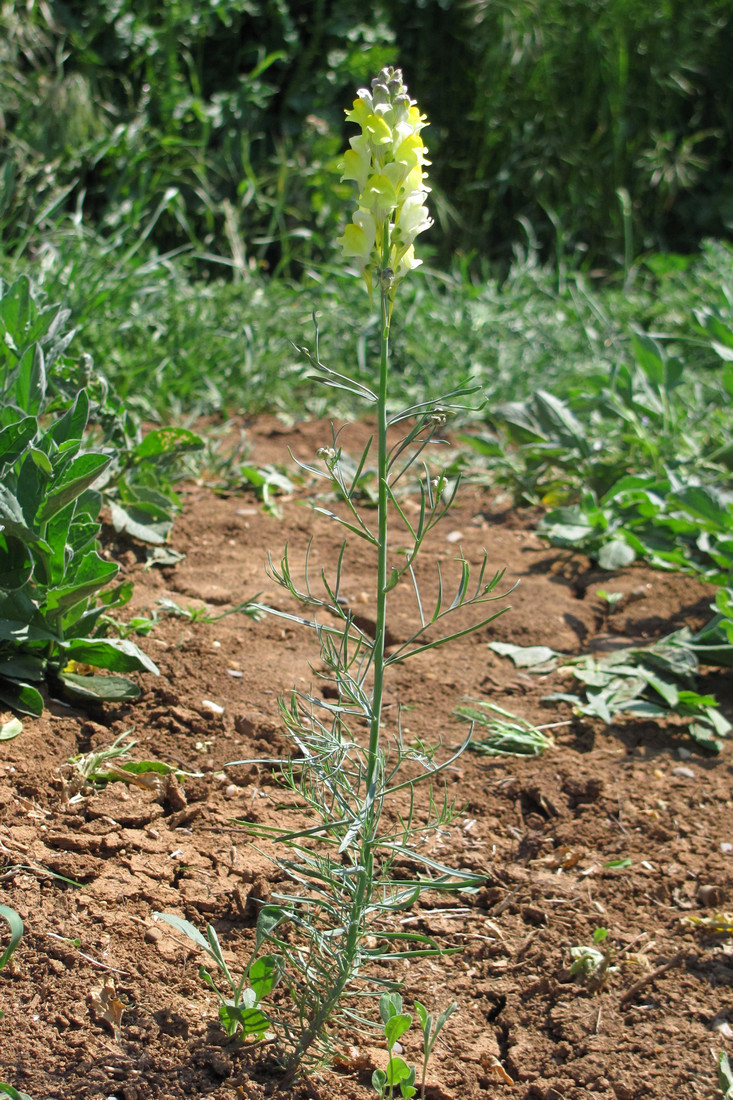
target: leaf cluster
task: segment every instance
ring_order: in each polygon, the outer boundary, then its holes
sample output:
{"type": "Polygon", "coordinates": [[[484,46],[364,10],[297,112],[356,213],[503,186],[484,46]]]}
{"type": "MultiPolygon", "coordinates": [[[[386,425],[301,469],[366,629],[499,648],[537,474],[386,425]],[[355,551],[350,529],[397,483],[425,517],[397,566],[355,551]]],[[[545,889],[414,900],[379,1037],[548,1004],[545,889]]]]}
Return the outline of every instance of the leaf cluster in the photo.
{"type": "Polygon", "coordinates": [[[124,677],[79,674],[96,668],[120,674],[135,670],[157,671],[152,661],[130,642],[103,638],[97,632],[101,614],[130,600],[131,584],[115,584],[118,567],[100,553],[98,542],[103,482],[115,465],[114,433],[97,443],[89,441],[95,413],[101,426],[110,412],[95,403],[91,385],[73,385],[73,363],[63,355],[74,334],[63,330],[68,313],[39,302],[27,277],[22,277],[9,287],[0,283],[0,474],[0,701],[21,713],[39,714],[44,704],[40,688],[48,676],[55,687],[79,699],[135,697],[138,689],[124,677]]]}

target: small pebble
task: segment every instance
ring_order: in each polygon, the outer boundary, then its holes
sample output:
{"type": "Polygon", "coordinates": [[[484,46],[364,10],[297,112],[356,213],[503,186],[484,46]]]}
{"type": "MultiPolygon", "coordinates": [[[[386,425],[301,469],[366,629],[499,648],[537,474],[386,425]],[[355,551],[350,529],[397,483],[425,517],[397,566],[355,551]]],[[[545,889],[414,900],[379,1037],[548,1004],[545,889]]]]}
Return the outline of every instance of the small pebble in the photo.
{"type": "Polygon", "coordinates": [[[689,779],[696,779],[696,774],[692,769],[687,767],[680,766],[672,769],[671,774],[677,776],[689,779]]]}
{"type": "Polygon", "coordinates": [[[224,713],[224,707],[210,700],[204,699],[200,705],[215,714],[220,715],[224,713]]]}

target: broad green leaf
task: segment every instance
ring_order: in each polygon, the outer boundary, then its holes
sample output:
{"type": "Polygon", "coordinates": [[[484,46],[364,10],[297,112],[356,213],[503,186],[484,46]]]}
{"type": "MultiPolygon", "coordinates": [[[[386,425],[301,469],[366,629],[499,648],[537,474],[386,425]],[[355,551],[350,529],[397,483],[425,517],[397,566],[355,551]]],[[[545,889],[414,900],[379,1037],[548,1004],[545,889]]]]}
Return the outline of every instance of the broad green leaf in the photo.
{"type": "Polygon", "coordinates": [[[31,416],[22,419],[8,425],[0,431],[0,465],[11,464],[17,460],[37,433],[37,423],[36,418],[31,416]]]}
{"type": "Polygon", "coordinates": [[[4,703],[11,709],[20,713],[38,717],[43,713],[43,698],[37,689],[28,684],[18,683],[10,679],[4,679],[0,674],[0,702],[4,703]]]}
{"type": "Polygon", "coordinates": [[[402,1012],[402,996],[397,992],[386,992],[380,996],[379,1005],[379,1010],[382,1021],[386,1024],[395,1016],[402,1012]]]}
{"type": "Polygon", "coordinates": [[[409,1082],[410,1079],[414,1072],[402,1058],[398,1056],[390,1059],[387,1068],[387,1082],[391,1085],[397,1085],[403,1082],[409,1082]]]}
{"type": "Polygon", "coordinates": [[[59,679],[68,695],[72,698],[82,701],[92,699],[112,702],[138,699],[141,691],[136,684],[122,677],[97,675],[85,676],[69,673],[59,673],[59,679]]]}
{"type": "Polygon", "coordinates": [[[524,647],[509,643],[491,642],[487,644],[490,649],[502,656],[509,657],[517,668],[530,668],[545,664],[561,655],[549,647],[545,646],[534,646],[524,647]]]}
{"type": "Polygon", "coordinates": [[[0,589],[7,591],[14,591],[23,587],[31,577],[33,570],[33,559],[29,550],[23,541],[14,535],[6,535],[0,528],[0,589]]]}
{"type": "Polygon", "coordinates": [[[270,954],[256,958],[249,970],[248,977],[250,984],[256,995],[258,1001],[267,996],[277,984],[281,973],[281,968],[276,958],[270,954]]]}
{"type": "Polygon", "coordinates": [[[18,719],[14,718],[0,725],[0,741],[9,741],[21,734],[23,728],[22,724],[18,719]]]}
{"type": "Polygon", "coordinates": [[[82,492],[92,484],[109,465],[111,461],[111,456],[93,452],[87,452],[74,457],[61,476],[52,485],[37,514],[37,522],[43,523],[73,500],[80,496],[82,492]]]}
{"type": "Polygon", "coordinates": [[[125,532],[132,537],[153,545],[164,545],[172,527],[172,521],[168,519],[164,521],[156,521],[147,513],[141,509],[128,505],[123,506],[113,501],[110,505],[111,519],[116,532],[125,532]]]}
{"type": "Polygon", "coordinates": [[[604,543],[598,554],[598,562],[602,569],[612,571],[617,571],[632,563],[636,557],[634,549],[622,539],[613,539],[609,542],[604,543]]]}
{"type": "Polygon", "coordinates": [[[0,661],[0,676],[23,683],[28,681],[35,682],[41,682],[44,678],[46,670],[47,659],[22,652],[0,661]]]}
{"type": "Polygon", "coordinates": [[[39,344],[35,344],[26,349],[21,358],[17,368],[17,376],[15,380],[15,402],[20,409],[27,414],[35,416],[40,410],[46,393],[46,375],[43,351],[39,344]]]}
{"type": "Polygon", "coordinates": [[[235,1035],[241,1027],[243,1037],[263,1037],[271,1023],[268,1019],[258,1008],[243,1008],[230,1001],[226,1001],[219,1006],[219,1016],[228,1035],[235,1035]]]}
{"type": "Polygon", "coordinates": [[[4,968],[18,945],[23,935],[24,929],[23,923],[18,913],[13,909],[5,905],[0,904],[0,918],[4,919],[10,927],[10,940],[0,957],[0,971],[4,968]]]}
{"type": "Polygon", "coordinates": [[[62,417],[58,419],[51,429],[51,434],[56,444],[60,445],[69,440],[81,441],[88,422],[89,414],[89,398],[86,390],[82,389],[77,394],[73,404],[62,417]]]}
{"type": "Polygon", "coordinates": [[[381,1069],[375,1069],[372,1074],[372,1086],[380,1097],[384,1096],[384,1092],[387,1081],[387,1074],[381,1069]]]}
{"type": "Polygon", "coordinates": [[[577,449],[581,454],[586,456],[590,454],[590,448],[582,425],[570,410],[566,403],[553,395],[543,390],[538,390],[534,396],[534,404],[540,425],[551,438],[562,444],[563,448],[577,449]]]}
{"type": "Polygon", "coordinates": [[[137,459],[146,459],[166,455],[180,454],[201,449],[204,445],[200,437],[188,429],[173,427],[166,427],[158,429],[151,430],[136,447],[134,453],[137,459]]]}
{"type": "Polygon", "coordinates": [[[665,370],[664,357],[660,345],[651,337],[640,331],[636,331],[632,337],[632,347],[636,361],[650,382],[659,389],[663,388],[665,381],[665,370]]]}
{"type": "Polygon", "coordinates": [[[384,1032],[388,1046],[390,1049],[410,1027],[412,1021],[410,1015],[403,1013],[393,1016],[385,1023],[384,1032]]]}
{"type": "Polygon", "coordinates": [[[274,905],[265,905],[260,910],[257,919],[256,932],[255,953],[259,950],[263,943],[271,939],[277,927],[287,917],[284,911],[281,907],[274,905]]]}
{"type": "Polygon", "coordinates": [[[729,503],[730,495],[726,497],[714,488],[707,486],[686,486],[685,488],[671,495],[670,500],[672,504],[679,503],[687,510],[711,524],[716,528],[733,533],[733,509],[729,503]]]}
{"type": "Polygon", "coordinates": [[[157,674],[158,670],[153,661],[129,639],[117,639],[75,638],[61,644],[67,658],[83,663],[117,672],[147,671],[157,674]]]}
{"type": "Polygon", "coordinates": [[[87,599],[97,591],[110,583],[117,575],[119,567],[114,562],[106,561],[94,550],[83,556],[75,571],[69,570],[70,576],[68,584],[59,586],[49,590],[46,596],[46,611],[67,610],[87,599]]]}

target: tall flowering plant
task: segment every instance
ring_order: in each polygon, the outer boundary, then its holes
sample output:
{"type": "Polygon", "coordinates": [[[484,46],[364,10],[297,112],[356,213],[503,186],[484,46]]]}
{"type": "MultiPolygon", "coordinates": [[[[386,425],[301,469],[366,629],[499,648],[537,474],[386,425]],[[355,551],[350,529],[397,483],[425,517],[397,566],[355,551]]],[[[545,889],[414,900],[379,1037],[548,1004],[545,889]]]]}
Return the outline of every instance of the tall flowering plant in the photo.
{"type": "MultiPolygon", "coordinates": [[[[296,580],[286,548],[278,564],[269,558],[269,574],[301,604],[301,614],[263,608],[316,632],[326,687],[321,694],[294,690],[279,706],[295,753],[281,765],[283,779],[311,814],[311,823],[298,830],[244,822],[252,835],[278,842],[285,854],[272,856],[291,888],[274,892],[259,912],[255,953],[239,985],[224,973],[235,994],[219,1011],[242,1036],[263,1034],[266,1023],[274,1033],[286,1073],[282,1088],[301,1067],[328,1061],[339,1026],[350,1029],[371,1023],[361,1007],[365,994],[378,994],[384,987],[384,965],[414,954],[439,954],[434,941],[395,923],[394,913],[413,905],[424,890],[457,889],[484,881],[467,870],[445,867],[425,850],[426,839],[451,823],[452,805],[434,795],[435,779],[466,749],[471,732],[448,755],[403,740],[400,713],[387,729],[382,713],[386,679],[395,666],[484,626],[502,612],[496,611],[467,626],[446,629],[445,620],[466,608],[498,599],[494,592],[502,573],[488,577],[486,554],[475,569],[459,554],[455,593],[450,601],[440,576],[432,605],[420,593],[415,566],[426,536],[451,507],[459,484],[425,471],[413,487],[420,503],[417,513],[402,508],[401,494],[420,456],[459,399],[474,389],[460,386],[437,405],[429,401],[388,413],[389,334],[396,287],[419,263],[414,253],[415,237],[430,226],[424,168],[428,161],[420,133],[427,122],[407,93],[400,70],[383,69],[368,91],[361,89],[347,117],[361,128],[343,157],[343,176],[358,185],[357,207],[340,241],[344,256],[365,280],[372,303],[379,294],[382,350],[374,389],[322,363],[317,349],[300,348],[320,382],[360,397],[376,420],[376,466],[378,485],[376,516],[362,509],[359,478],[371,457],[371,440],[356,463],[348,460],[333,429],[331,445],[318,449],[320,463],[304,466],[316,478],[325,479],[343,506],[326,512],[346,533],[336,562],[312,575],[306,558],[303,581],[296,580]],[[374,552],[373,600],[374,630],[356,620],[343,595],[342,572],[348,541],[361,538],[374,552]],[[420,624],[413,634],[386,654],[388,595],[403,581],[413,589],[420,624]],[[258,997],[270,993],[276,979],[289,991],[296,1010],[265,1005],[258,997]],[[394,799],[404,799],[399,830],[382,812],[394,799]],[[390,526],[400,529],[400,554],[390,557],[390,526]],[[407,425],[404,436],[388,441],[388,428],[407,425]]],[[[414,1072],[404,1065],[400,1095],[413,1096],[414,1072]]],[[[216,935],[210,928],[201,944],[210,946],[216,935]]]]}

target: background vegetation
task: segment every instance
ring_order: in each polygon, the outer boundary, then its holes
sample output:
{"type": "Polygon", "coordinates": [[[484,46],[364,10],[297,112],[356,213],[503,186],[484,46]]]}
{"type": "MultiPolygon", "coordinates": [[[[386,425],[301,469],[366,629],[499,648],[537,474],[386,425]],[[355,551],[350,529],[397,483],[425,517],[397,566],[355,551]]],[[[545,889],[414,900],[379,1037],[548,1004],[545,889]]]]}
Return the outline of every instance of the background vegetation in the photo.
{"type": "Polygon", "coordinates": [[[355,89],[386,63],[402,64],[411,91],[431,119],[432,184],[442,232],[434,234],[435,261],[444,268],[455,253],[508,262],[516,242],[537,242],[544,256],[570,257],[587,268],[615,269],[645,250],[690,251],[706,236],[729,236],[733,222],[733,86],[728,76],[733,47],[733,11],[728,0],[403,0],[378,0],[367,9],[357,0],[86,0],[72,4],[43,0],[4,0],[0,9],[0,219],[6,251],[24,250],[64,213],[95,232],[146,234],[161,252],[188,245],[245,273],[260,263],[272,273],[300,274],[303,265],[328,260],[349,187],[340,184],[336,164],[345,139],[343,112],[355,89]]]}

